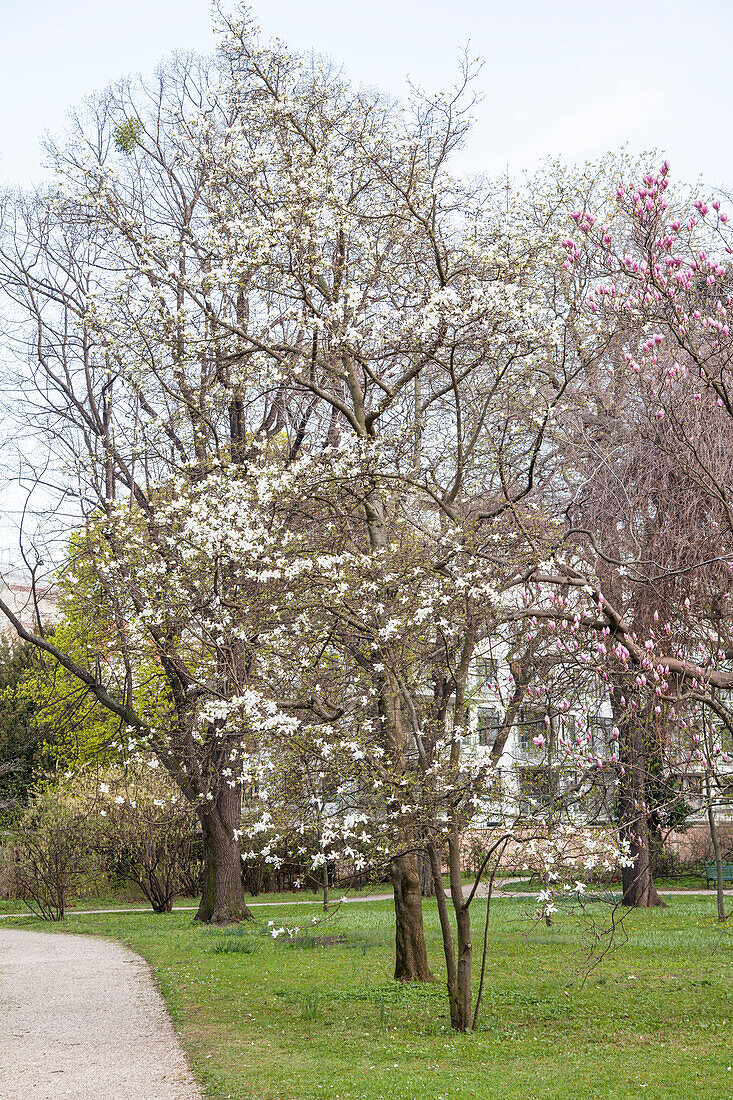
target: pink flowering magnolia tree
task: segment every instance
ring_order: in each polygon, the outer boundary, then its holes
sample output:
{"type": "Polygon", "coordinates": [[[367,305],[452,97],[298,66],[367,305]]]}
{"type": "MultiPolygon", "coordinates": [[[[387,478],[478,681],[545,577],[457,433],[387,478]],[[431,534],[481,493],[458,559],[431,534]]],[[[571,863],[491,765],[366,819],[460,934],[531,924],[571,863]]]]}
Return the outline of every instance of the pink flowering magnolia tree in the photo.
{"type": "MultiPolygon", "coordinates": [[[[729,400],[730,345],[727,217],[718,199],[703,200],[671,186],[666,162],[660,169],[616,182],[614,202],[602,201],[590,192],[566,213],[568,231],[559,241],[565,278],[582,294],[580,324],[573,327],[576,357],[597,348],[597,333],[607,333],[606,350],[585,382],[588,408],[572,410],[565,423],[566,451],[575,473],[566,498],[568,525],[563,541],[574,550],[558,557],[559,570],[544,570],[545,581],[593,592],[591,607],[576,610],[575,630],[591,631],[591,651],[578,641],[578,656],[603,670],[620,735],[619,813],[640,858],[625,878],[625,899],[632,904],[656,904],[648,852],[653,809],[644,786],[652,773],[661,771],[678,783],[723,778],[729,766],[730,613],[731,533],[729,494],[732,459],[729,400]],[[707,709],[711,724],[702,722],[700,708],[707,709]]],[[[671,781],[669,802],[680,801],[671,781]]]]}

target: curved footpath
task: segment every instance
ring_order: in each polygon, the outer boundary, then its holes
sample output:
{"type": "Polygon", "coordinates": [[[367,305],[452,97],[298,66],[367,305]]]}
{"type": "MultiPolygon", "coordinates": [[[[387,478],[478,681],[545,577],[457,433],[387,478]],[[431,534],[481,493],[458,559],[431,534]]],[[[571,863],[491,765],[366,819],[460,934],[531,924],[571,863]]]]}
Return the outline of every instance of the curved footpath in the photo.
{"type": "Polygon", "coordinates": [[[14,930],[0,927],[0,1096],[5,1100],[57,1100],[62,1097],[85,1100],[200,1100],[201,1094],[189,1070],[160,995],[145,961],[120,945],[84,936],[14,930]]]}

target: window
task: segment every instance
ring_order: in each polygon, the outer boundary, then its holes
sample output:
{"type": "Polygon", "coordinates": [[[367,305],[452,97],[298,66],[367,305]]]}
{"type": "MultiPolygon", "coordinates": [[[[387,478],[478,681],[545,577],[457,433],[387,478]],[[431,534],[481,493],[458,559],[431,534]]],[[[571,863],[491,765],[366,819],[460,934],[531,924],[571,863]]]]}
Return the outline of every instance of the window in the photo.
{"type": "Polygon", "coordinates": [[[687,795],[691,802],[701,804],[703,796],[703,777],[700,775],[689,775],[681,777],[680,787],[687,795]]]}
{"type": "Polygon", "coordinates": [[[473,672],[479,684],[487,684],[492,685],[496,683],[498,678],[498,662],[495,658],[482,656],[475,659],[473,663],[473,672]]]}
{"type": "Polygon", "coordinates": [[[533,803],[544,805],[550,803],[557,794],[558,780],[558,770],[548,767],[521,768],[519,776],[520,812],[532,814],[537,808],[533,803]]]}
{"type": "Polygon", "coordinates": [[[714,796],[722,796],[727,799],[733,799],[733,775],[728,774],[719,776],[714,779],[713,792],[714,796]]]}
{"type": "Polygon", "coordinates": [[[520,750],[525,753],[536,750],[533,739],[541,734],[547,736],[547,726],[545,720],[546,712],[540,709],[527,707],[520,707],[515,722],[518,732],[520,750]]]}
{"type": "Polygon", "coordinates": [[[479,744],[484,746],[493,747],[501,727],[498,711],[494,708],[479,707],[477,711],[477,728],[479,744]]]}
{"type": "Polygon", "coordinates": [[[561,718],[562,728],[562,738],[566,744],[570,744],[574,743],[579,727],[577,716],[571,713],[564,713],[561,718]]]}
{"type": "Polygon", "coordinates": [[[589,718],[588,726],[591,737],[590,749],[598,756],[603,754],[609,747],[613,725],[613,718],[604,716],[597,715],[589,718]]]}

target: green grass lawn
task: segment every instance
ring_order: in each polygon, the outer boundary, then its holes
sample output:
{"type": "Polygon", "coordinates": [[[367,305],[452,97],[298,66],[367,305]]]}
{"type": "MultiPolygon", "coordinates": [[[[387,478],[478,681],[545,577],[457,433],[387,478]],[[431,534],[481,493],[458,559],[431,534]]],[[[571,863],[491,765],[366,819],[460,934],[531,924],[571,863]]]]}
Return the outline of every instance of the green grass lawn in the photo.
{"type": "MultiPolygon", "coordinates": [[[[710,889],[714,892],[715,888],[714,884],[708,884],[704,874],[700,875],[682,874],[681,875],[666,877],[660,877],[654,881],[659,890],[694,890],[694,891],[710,889]]],[[[729,884],[725,883],[725,887],[729,889],[729,884]]]]}
{"type": "MultiPolygon", "coordinates": [[[[79,910],[108,909],[151,908],[150,904],[141,891],[131,887],[122,891],[102,893],[97,892],[73,897],[66,906],[69,913],[79,910]]],[[[276,905],[283,907],[304,905],[322,908],[322,895],[311,890],[271,893],[264,892],[255,896],[246,895],[247,904],[254,907],[276,905]]],[[[388,884],[376,883],[358,890],[336,887],[330,892],[330,901],[333,906],[337,905],[341,897],[358,898],[391,894],[393,888],[388,884]]],[[[21,900],[0,898],[0,914],[13,914],[30,911],[21,900]]],[[[178,896],[173,903],[176,908],[197,908],[200,898],[178,896]]]]}
{"type": "MultiPolygon", "coordinates": [[[[66,906],[68,912],[101,909],[149,908],[150,904],[140,890],[132,885],[115,892],[100,893],[89,890],[80,895],[72,896],[66,906]]],[[[322,892],[310,889],[283,892],[263,892],[257,895],[246,895],[246,903],[254,908],[276,905],[284,908],[304,905],[322,908],[322,892]]],[[[330,891],[330,906],[337,906],[341,898],[363,898],[392,896],[392,887],[389,882],[374,882],[359,889],[334,884],[330,891]]],[[[18,899],[8,899],[0,897],[0,915],[30,912],[26,905],[18,899]]],[[[197,908],[199,897],[176,896],[174,908],[197,908]]],[[[474,875],[466,873],[462,876],[464,884],[474,883],[474,875]]],[[[444,885],[449,888],[449,876],[443,875],[444,885]]]]}
{"type": "MultiPolygon", "coordinates": [[[[704,875],[684,874],[666,877],[661,876],[654,879],[658,891],[690,891],[711,890],[714,894],[715,890],[714,885],[708,885],[704,875]]],[[[536,893],[541,887],[537,879],[530,880],[526,879],[516,881],[506,880],[500,889],[505,892],[536,893]]],[[[609,884],[588,887],[592,891],[599,892],[608,891],[621,893],[621,882],[617,881],[609,884]]],[[[730,888],[730,884],[725,883],[726,889],[730,888]]]]}
{"type": "MultiPolygon", "coordinates": [[[[217,930],[194,924],[189,913],[70,916],[60,925],[49,926],[25,917],[2,923],[8,925],[101,935],[127,944],[149,961],[205,1094],[218,1100],[468,1100],[473,1097],[519,1100],[647,1097],[656,1100],[716,1100],[733,1090],[733,938],[733,928],[719,928],[710,898],[677,898],[664,910],[629,912],[610,952],[582,982],[586,949],[573,918],[561,914],[551,929],[531,923],[531,903],[498,897],[493,906],[484,1011],[477,1032],[462,1037],[449,1031],[435,903],[425,903],[429,950],[438,982],[428,986],[402,986],[392,981],[393,910],[389,901],[346,905],[330,923],[310,928],[319,906],[260,910],[257,927],[217,930]],[[267,930],[268,919],[287,926],[297,922],[311,939],[299,946],[272,939],[267,930]],[[339,942],[326,946],[312,943],[313,935],[335,937],[339,942]]],[[[479,942],[483,903],[477,903],[474,939],[479,942]]]]}

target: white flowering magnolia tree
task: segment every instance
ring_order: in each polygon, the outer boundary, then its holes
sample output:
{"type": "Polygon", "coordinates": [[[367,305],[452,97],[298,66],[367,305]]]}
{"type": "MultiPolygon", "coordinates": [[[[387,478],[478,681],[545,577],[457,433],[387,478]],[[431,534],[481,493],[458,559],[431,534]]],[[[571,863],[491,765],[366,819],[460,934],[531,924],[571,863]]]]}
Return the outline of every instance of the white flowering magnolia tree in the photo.
{"type": "MultiPolygon", "coordinates": [[[[498,509],[524,495],[542,463],[541,442],[556,398],[531,356],[548,342],[533,302],[531,246],[502,229],[492,194],[469,190],[449,178],[445,164],[467,128],[461,94],[415,101],[404,113],[375,95],[355,91],[326,66],[304,63],[282,47],[261,47],[245,19],[224,23],[218,64],[175,63],[153,91],[126,85],[111,90],[79,119],[67,145],[56,151],[58,190],[48,198],[6,207],[2,278],[20,313],[32,318],[32,367],[39,413],[53,447],[64,445],[83,510],[89,516],[88,549],[106,594],[117,605],[116,683],[88,675],[90,689],[147,737],[156,736],[161,757],[200,808],[210,859],[202,917],[234,917],[245,911],[236,891],[237,846],[232,843],[241,783],[219,781],[236,762],[245,733],[226,739],[218,734],[219,707],[257,680],[255,655],[276,602],[265,596],[265,576],[246,593],[237,579],[268,516],[229,515],[225,521],[242,537],[231,558],[187,558],[179,524],[187,509],[200,518],[206,497],[240,486],[250,501],[256,492],[260,444],[269,444],[268,466],[287,468],[300,454],[355,453],[362,479],[351,503],[352,535],[363,553],[391,555],[388,506],[392,494],[447,533],[453,546],[480,504],[498,509]],[[159,665],[169,704],[168,729],[141,716],[133,706],[136,646],[159,665]],[[363,448],[381,448],[377,477],[363,448]]],[[[393,863],[404,977],[427,977],[415,857],[405,855],[393,863]]],[[[395,682],[382,683],[383,747],[400,760],[406,750],[395,682]]],[[[390,583],[369,595],[383,631],[395,622],[390,583]]],[[[222,519],[214,496],[208,529],[222,519]]],[[[313,698],[318,718],[336,713],[313,698]]]]}

